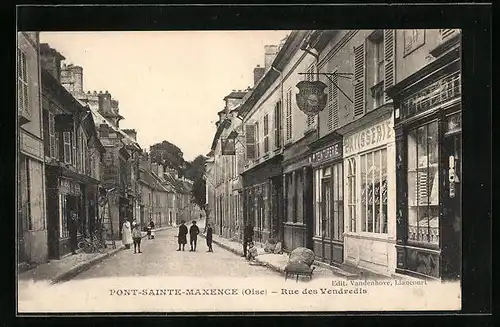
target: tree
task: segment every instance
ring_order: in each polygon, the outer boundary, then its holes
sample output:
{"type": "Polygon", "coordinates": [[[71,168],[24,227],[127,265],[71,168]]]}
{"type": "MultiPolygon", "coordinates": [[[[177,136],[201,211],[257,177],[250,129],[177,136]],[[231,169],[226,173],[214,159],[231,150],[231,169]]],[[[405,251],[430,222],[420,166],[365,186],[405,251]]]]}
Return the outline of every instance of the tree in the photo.
{"type": "Polygon", "coordinates": [[[194,181],[205,173],[205,169],[204,168],[207,158],[203,155],[199,155],[192,161],[187,163],[186,168],[185,174],[186,178],[187,178],[194,181]]]}
{"type": "Polygon", "coordinates": [[[179,173],[179,175],[184,176],[185,170],[187,164],[183,157],[183,152],[175,145],[167,141],[163,141],[163,142],[152,145],[150,148],[151,162],[161,164],[169,168],[176,169],[179,173]]]}
{"type": "Polygon", "coordinates": [[[205,176],[205,169],[206,157],[199,155],[192,162],[188,163],[186,171],[186,177],[194,181],[193,186],[191,192],[191,202],[196,204],[200,208],[205,211],[207,217],[206,196],[206,184],[204,176],[205,176]]]}

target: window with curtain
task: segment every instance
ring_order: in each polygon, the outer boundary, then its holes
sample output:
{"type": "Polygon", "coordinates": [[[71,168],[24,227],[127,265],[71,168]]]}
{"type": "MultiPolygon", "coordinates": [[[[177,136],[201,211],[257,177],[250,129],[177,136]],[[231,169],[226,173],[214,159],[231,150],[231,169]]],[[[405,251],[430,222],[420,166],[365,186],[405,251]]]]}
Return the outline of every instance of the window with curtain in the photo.
{"type": "Polygon", "coordinates": [[[331,167],[323,169],[322,192],[322,201],[323,205],[322,220],[322,234],[324,238],[329,239],[331,238],[331,224],[332,216],[331,218],[332,210],[332,178],[331,167]]]}
{"type": "Polygon", "coordinates": [[[356,232],[356,213],[357,199],[356,176],[356,162],[355,158],[351,158],[347,160],[347,174],[346,179],[347,177],[348,199],[348,206],[349,232],[356,232]]]}
{"type": "Polygon", "coordinates": [[[28,66],[26,54],[22,50],[18,48],[17,55],[18,53],[18,64],[17,62],[18,70],[17,78],[18,84],[18,107],[24,112],[31,114],[31,106],[29,105],[28,88],[28,66]]]}
{"type": "Polygon", "coordinates": [[[63,143],[64,149],[63,147],[64,154],[63,159],[64,157],[64,162],[70,164],[73,162],[72,144],[72,133],[70,132],[65,132],[67,131],[63,132],[63,143]]]}
{"type": "Polygon", "coordinates": [[[432,122],[428,124],[409,131],[408,136],[408,226],[408,240],[439,244],[439,202],[438,139],[438,122],[432,122]]]}
{"type": "Polygon", "coordinates": [[[344,224],[343,221],[343,171],[341,163],[333,165],[333,211],[333,233],[332,238],[338,241],[342,241],[343,237],[344,224]]]}
{"type": "Polygon", "coordinates": [[[361,227],[363,232],[378,233],[387,233],[387,149],[380,149],[360,156],[361,192],[361,227]]]}

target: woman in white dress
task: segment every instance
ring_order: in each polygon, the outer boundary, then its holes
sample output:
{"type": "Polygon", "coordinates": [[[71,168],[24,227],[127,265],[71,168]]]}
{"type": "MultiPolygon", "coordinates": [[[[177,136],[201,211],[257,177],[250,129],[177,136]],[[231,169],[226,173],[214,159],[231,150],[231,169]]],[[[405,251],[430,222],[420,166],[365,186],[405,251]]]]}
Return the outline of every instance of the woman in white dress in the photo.
{"type": "Polygon", "coordinates": [[[131,225],[129,221],[127,220],[123,223],[122,232],[122,242],[125,246],[126,249],[130,249],[131,245],[133,242],[131,229],[131,225]]]}

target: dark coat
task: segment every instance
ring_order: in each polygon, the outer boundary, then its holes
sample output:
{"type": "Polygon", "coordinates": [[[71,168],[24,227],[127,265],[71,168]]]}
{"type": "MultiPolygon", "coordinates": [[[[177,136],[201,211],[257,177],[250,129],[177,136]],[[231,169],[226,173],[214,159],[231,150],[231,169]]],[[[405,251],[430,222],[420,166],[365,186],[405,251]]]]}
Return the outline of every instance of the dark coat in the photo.
{"type": "Polygon", "coordinates": [[[155,228],[155,225],[153,221],[151,220],[149,223],[149,228],[150,226],[152,230],[153,229],[155,228]]]}
{"type": "Polygon", "coordinates": [[[207,227],[206,232],[206,237],[207,241],[212,241],[213,230],[212,227],[207,227]]]}
{"type": "Polygon", "coordinates": [[[178,239],[178,244],[186,244],[187,242],[186,236],[188,232],[188,230],[186,226],[185,225],[181,225],[179,226],[178,239]]]}
{"type": "Polygon", "coordinates": [[[244,239],[248,241],[254,240],[253,239],[253,226],[249,225],[246,225],[244,231],[244,239]]]}
{"type": "Polygon", "coordinates": [[[196,225],[192,225],[189,230],[190,236],[191,237],[196,237],[199,233],[200,232],[198,226],[196,225]]]}

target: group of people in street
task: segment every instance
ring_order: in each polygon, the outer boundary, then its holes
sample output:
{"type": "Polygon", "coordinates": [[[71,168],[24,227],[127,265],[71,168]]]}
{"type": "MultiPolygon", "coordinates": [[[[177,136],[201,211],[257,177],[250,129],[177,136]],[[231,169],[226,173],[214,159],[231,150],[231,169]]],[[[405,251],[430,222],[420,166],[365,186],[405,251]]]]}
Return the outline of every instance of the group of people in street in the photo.
{"type": "MultiPolygon", "coordinates": [[[[126,249],[130,249],[132,244],[134,245],[134,253],[141,253],[141,243],[142,235],[139,224],[135,220],[131,223],[127,220],[123,223],[122,230],[122,241],[126,249]]],[[[195,220],[189,228],[186,226],[184,221],[181,222],[178,228],[178,235],[176,236],[178,240],[178,247],[177,251],[185,251],[185,246],[187,243],[187,236],[189,233],[190,243],[190,248],[189,252],[196,252],[197,248],[197,236],[201,233],[195,220]]],[[[244,229],[243,242],[243,255],[246,259],[251,260],[257,255],[253,242],[253,227],[251,223],[247,223],[244,229]]],[[[206,242],[208,248],[207,252],[213,252],[212,242],[213,238],[213,230],[209,222],[205,226],[206,242]]],[[[154,235],[155,225],[152,219],[147,226],[147,233],[148,239],[154,239],[154,235]]]]}
{"type": "MultiPolygon", "coordinates": [[[[132,244],[134,245],[134,254],[138,253],[142,253],[141,251],[141,247],[142,233],[139,224],[134,220],[131,225],[128,219],[124,221],[122,228],[122,242],[126,249],[130,249],[132,244]]],[[[150,220],[148,227],[148,239],[154,238],[154,229],[155,225],[153,221],[154,220],[150,220]]]]}
{"type": "MultiPolygon", "coordinates": [[[[197,237],[200,232],[199,228],[196,223],[196,221],[193,221],[191,227],[190,225],[189,231],[184,221],[181,221],[179,228],[177,237],[178,241],[178,247],[177,251],[184,251],[187,243],[187,235],[189,232],[190,242],[190,252],[195,252],[197,248],[197,237]]],[[[208,252],[213,252],[212,245],[212,229],[209,223],[206,226],[206,239],[208,248],[208,252]]]]}

